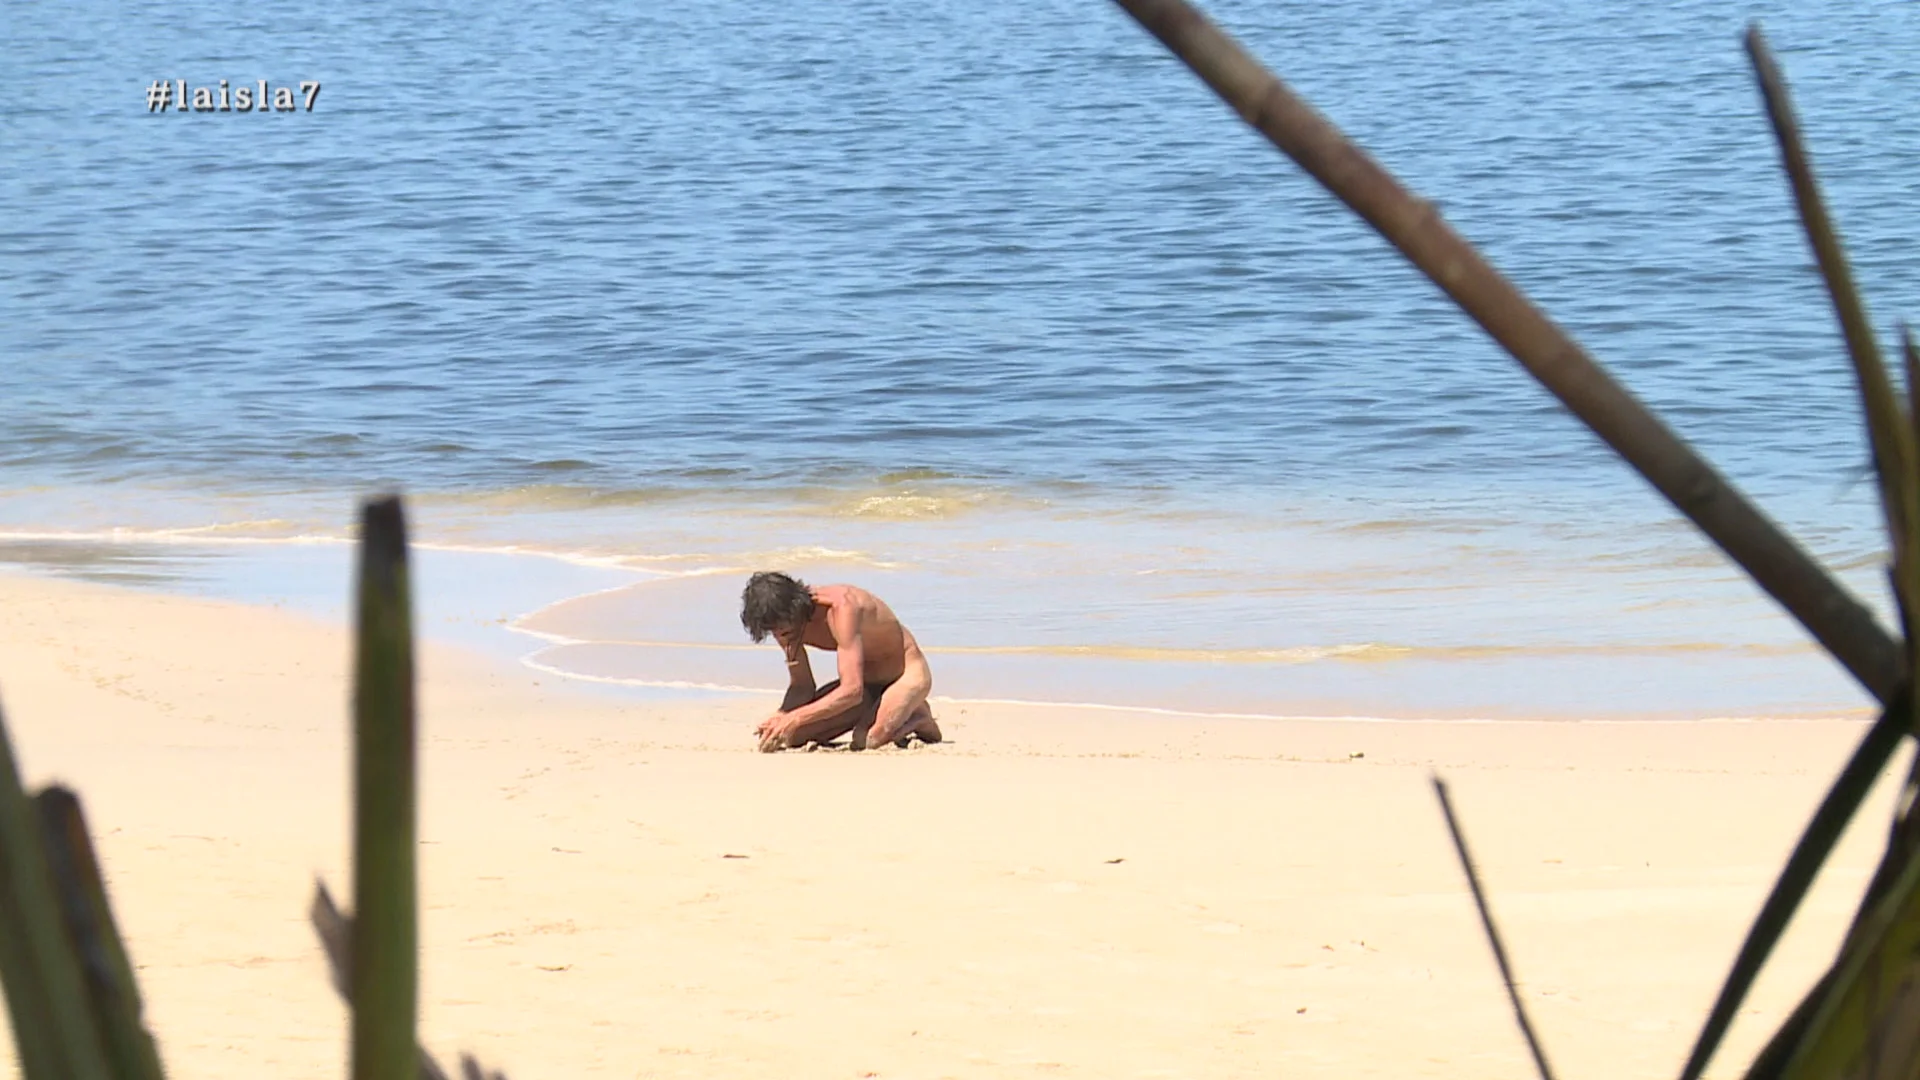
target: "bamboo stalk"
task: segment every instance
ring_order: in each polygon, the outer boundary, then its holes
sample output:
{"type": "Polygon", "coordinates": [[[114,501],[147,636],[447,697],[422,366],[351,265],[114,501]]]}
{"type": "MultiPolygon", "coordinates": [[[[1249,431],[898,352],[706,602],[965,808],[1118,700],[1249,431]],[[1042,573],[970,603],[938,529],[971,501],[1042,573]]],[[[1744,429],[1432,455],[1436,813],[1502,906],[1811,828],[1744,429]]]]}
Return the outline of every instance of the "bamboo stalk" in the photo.
{"type": "Polygon", "coordinates": [[[1443,221],[1436,209],[1413,194],[1185,0],[1114,0],[1185,63],[1252,126],[1380,232],[1561,401],[1755,579],[1882,703],[1891,699],[1907,671],[1904,652],[1865,608],[1683,441],[1601,368],[1582,348],[1443,221]]]}
{"type": "MultiPolygon", "coordinates": [[[[1910,449],[1907,472],[1900,479],[1909,499],[1910,529],[1907,545],[1899,549],[1916,563],[1920,563],[1920,352],[1908,327],[1903,324],[1900,328],[1904,372],[1907,389],[1906,417],[1907,444],[1910,449]]],[[[1920,625],[1920,596],[1901,596],[1903,627],[1909,651],[1909,670],[1920,670],[1920,634],[1916,634],[1916,627],[1920,625]]],[[[1920,717],[1916,717],[1916,731],[1920,733],[1920,717]]]]}
{"type": "MultiPolygon", "coordinates": [[[[0,825],[0,982],[4,983],[6,1003],[22,1075],[30,1080],[60,1076],[65,1071],[51,1016],[51,1005],[41,979],[39,960],[32,943],[50,934],[44,923],[37,926],[17,896],[23,886],[22,879],[30,875],[35,861],[12,838],[15,834],[9,822],[0,825]]],[[[14,817],[12,794],[0,797],[0,821],[14,817]]],[[[0,783],[17,790],[18,783],[9,760],[5,778],[0,778],[0,783]]],[[[18,800],[24,805],[24,792],[18,800]]]]}
{"type": "Polygon", "coordinates": [[[1783,1080],[1822,1080],[1841,1076],[1853,1080],[1908,1080],[1920,1070],[1920,938],[1920,860],[1908,859],[1893,886],[1874,904],[1844,944],[1800,1038],[1796,1040],[1781,1074],[1783,1080]]]}
{"type": "MultiPolygon", "coordinates": [[[[1784,79],[1757,25],[1752,25],[1744,38],[1803,224],[1832,303],[1858,380],[1892,553],[1891,577],[1905,635],[1909,671],[1920,669],[1920,641],[1912,632],[1920,613],[1920,441],[1914,426],[1919,413],[1904,408],[1892,385],[1838,235],[1826,210],[1784,79]]],[[[1846,815],[1824,831],[1810,826],[1744,946],[1683,1071],[1683,1080],[1695,1080],[1704,1070],[1761,966],[1853,810],[1848,806],[1846,815]]],[[[1912,695],[1901,695],[1881,717],[1829,797],[1851,788],[1853,806],[1866,794],[1903,734],[1915,730],[1912,695]]],[[[1754,1065],[1751,1074],[1782,1075],[1791,1071],[1805,1039],[1819,1033],[1815,1023],[1833,991],[1829,980],[1822,980],[1754,1065]]],[[[1907,821],[1897,819],[1884,859],[1867,891],[1855,923],[1855,932],[1909,863],[1907,821]]],[[[1920,367],[1909,348],[1906,363],[1911,404],[1920,404],[1920,385],[1913,382],[1920,367]]]]}
{"type": "Polygon", "coordinates": [[[143,1008],[132,966],[114,920],[78,797],[67,788],[52,785],[34,797],[45,836],[50,867],[62,902],[66,928],[80,963],[84,986],[101,1032],[103,1049],[116,1080],[161,1080],[163,1072],[157,1049],[143,1018],[143,1008]]]}
{"type": "Polygon", "coordinates": [[[1745,1080],[1779,1080],[1790,1057],[1804,1038],[1817,1008],[1824,999],[1834,983],[1834,970],[1830,968],[1814,985],[1796,1008],[1775,1032],[1766,1045],[1756,1057],[1745,1075],[1745,1080]]]}
{"type": "MultiPolygon", "coordinates": [[[[1916,813],[1916,795],[1920,795],[1920,754],[1912,760],[1897,804],[1885,854],[1867,888],[1849,934],[1857,932],[1875,906],[1905,870],[1906,864],[1920,849],[1920,813],[1916,813]]],[[[1920,399],[1920,351],[1916,349],[1910,333],[1903,325],[1901,333],[1910,398],[1920,399]]],[[[1914,633],[1916,615],[1920,615],[1920,606],[1902,606],[1909,649],[1920,650],[1920,636],[1914,633]]],[[[1916,468],[1902,480],[1906,487],[1920,492],[1920,461],[1916,461],[1916,468]]],[[[1920,429],[1920,412],[1910,407],[1905,419],[1916,429],[1920,429]]]]}
{"type": "Polygon", "coordinates": [[[353,708],[355,739],[355,833],[354,856],[355,918],[352,922],[352,1080],[415,1080],[418,1074],[417,1009],[417,921],[414,679],[406,531],[400,499],[387,497],[363,505],[353,708]]]}
{"type": "Polygon", "coordinates": [[[1907,731],[1912,694],[1904,688],[1872,726],[1820,804],[1780,874],[1746,938],[1681,1074],[1684,1080],[1696,1080],[1708,1064],[1761,969],[1826,860],[1907,731]]]}
{"type": "MultiPolygon", "coordinates": [[[[352,969],[351,953],[353,928],[352,920],[340,911],[323,883],[316,883],[315,895],[310,907],[310,919],[327,957],[332,980],[337,992],[351,1005],[352,969]]],[[[422,1046],[417,1049],[419,1080],[448,1080],[447,1075],[427,1050],[422,1046]]]]}
{"type": "MultiPolygon", "coordinates": [[[[1920,446],[1920,346],[1916,346],[1910,327],[1903,324],[1900,328],[1905,375],[1908,393],[1908,419],[1914,425],[1913,436],[1916,446],[1920,446]]],[[[1914,482],[1920,483],[1920,452],[1916,452],[1914,482]]]]}
{"type": "Polygon", "coordinates": [[[106,1080],[111,1074],[85,990],[81,967],[63,922],[47,857],[40,819],[22,787],[9,736],[0,718],[0,943],[0,970],[23,1074],[29,1080],[106,1080]]]}
{"type": "MultiPolygon", "coordinates": [[[[1855,954],[1855,942],[1872,932],[1872,922],[1890,893],[1895,892],[1920,856],[1920,805],[1916,805],[1915,795],[1920,789],[1920,756],[1914,757],[1889,834],[1886,851],[1865,893],[1836,963],[1806,993],[1790,1017],[1778,1029],[1748,1070],[1746,1080],[1781,1080],[1816,1030],[1815,1019],[1824,1015],[1836,998],[1844,967],[1855,954]]],[[[1906,420],[1920,428],[1920,349],[1916,351],[1910,333],[1901,328],[1909,398],[1906,420]]],[[[1920,648],[1920,640],[1913,632],[1920,609],[1903,601],[1902,616],[1910,648],[1920,648]]],[[[1920,468],[1900,479],[1908,489],[1920,484],[1920,468]]]]}
{"type": "Polygon", "coordinates": [[[1452,805],[1446,785],[1437,774],[1431,780],[1481,918],[1518,1023],[1542,1080],[1553,1080],[1553,1074],[1524,1006],[1508,958],[1452,805]]]}
{"type": "Polygon", "coordinates": [[[1906,611],[1920,605],[1920,537],[1914,533],[1920,522],[1920,491],[1915,491],[1915,435],[1892,385],[1841,242],[1827,211],[1783,76],[1757,24],[1749,27],[1744,40],[1775,135],[1800,217],[1831,300],[1858,381],[1891,544],[1896,599],[1906,611]]]}

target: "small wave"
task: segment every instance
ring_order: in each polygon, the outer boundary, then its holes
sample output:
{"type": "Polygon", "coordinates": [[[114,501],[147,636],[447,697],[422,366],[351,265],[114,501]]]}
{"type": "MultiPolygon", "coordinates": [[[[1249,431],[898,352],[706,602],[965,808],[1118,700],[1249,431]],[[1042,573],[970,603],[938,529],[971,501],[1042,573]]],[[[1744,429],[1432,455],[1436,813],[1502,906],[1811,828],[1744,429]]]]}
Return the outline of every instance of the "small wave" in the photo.
{"type": "Polygon", "coordinates": [[[1453,716],[1445,717],[1387,716],[1352,714],[1320,715],[1175,709],[1152,706],[994,698],[951,698],[935,695],[929,699],[937,704],[996,705],[1133,713],[1180,718],[1325,723],[1430,724],[1482,724],[1508,726],[1519,724],[1584,725],[1672,723],[1691,726],[1696,724],[1815,723],[1862,720],[1869,715],[1868,709],[1846,714],[1818,710],[1804,714],[1757,714],[1674,718],[1652,717],[1612,717],[1550,718],[1453,716]]]}
{"type": "Polygon", "coordinates": [[[906,494],[870,496],[858,500],[844,509],[845,516],[893,520],[908,520],[930,518],[947,518],[971,508],[963,500],[906,494]]]}
{"type": "MultiPolygon", "coordinates": [[[[1547,725],[1682,724],[1825,723],[1862,720],[1865,711],[1844,714],[1821,710],[1800,714],[1719,715],[1699,717],[1582,717],[1550,718],[1459,716],[1435,717],[1277,712],[1216,711],[1099,702],[933,695],[929,701],[940,708],[959,706],[995,706],[1129,714],[1179,719],[1303,723],[1491,725],[1543,724],[1547,725]]],[[[692,691],[715,694],[772,697],[779,692],[771,687],[693,681],[610,676],[576,673],[539,661],[537,655],[521,658],[524,667],[565,680],[642,689],[692,691]]]]}
{"type": "Polygon", "coordinates": [[[1883,550],[1877,550],[1869,553],[1833,560],[1831,564],[1836,573],[1867,569],[1880,569],[1889,562],[1889,554],[1883,550]]]}
{"type": "Polygon", "coordinates": [[[897,470],[881,474],[877,479],[881,484],[889,484],[919,481],[958,481],[964,479],[958,475],[931,468],[920,467],[897,470]]]}
{"type": "MultiPolygon", "coordinates": [[[[1003,487],[971,484],[963,481],[952,481],[930,486],[887,487],[880,490],[823,490],[797,493],[801,508],[817,506],[830,516],[892,521],[948,520],[979,512],[993,510],[1028,510],[1048,507],[1052,503],[1031,494],[1019,494],[1003,487]]],[[[911,474],[886,474],[879,479],[889,485],[904,479],[924,479],[917,470],[911,474]]]]}
{"type": "Polygon", "coordinates": [[[1432,534],[1477,535],[1512,526],[1514,522],[1491,519],[1467,519],[1443,517],[1427,518],[1393,518],[1329,524],[1332,531],[1349,534],[1422,535],[1432,534]]]}
{"type": "MultiPolygon", "coordinates": [[[[701,493],[684,488],[663,486],[610,489],[568,484],[532,484],[496,489],[455,492],[415,492],[407,496],[409,502],[419,505],[502,511],[538,510],[559,511],[641,507],[690,499],[701,493]]],[[[588,466],[573,460],[539,464],[545,471],[557,471],[588,466]]]]}
{"type": "Polygon", "coordinates": [[[522,658],[520,662],[524,667],[563,679],[597,684],[656,689],[691,690],[732,694],[757,694],[776,693],[765,688],[675,680],[659,680],[597,675],[575,672],[550,665],[538,660],[537,654],[522,658]]]}
{"type": "Polygon", "coordinates": [[[1373,663],[1409,661],[1483,660],[1564,657],[1620,658],[1698,654],[1761,657],[1811,654],[1818,648],[1810,643],[1772,644],[1697,642],[1663,642],[1596,644],[1562,643],[1496,643],[1438,646],[1363,642],[1331,645],[1219,650],[1105,645],[1081,646],[979,647],[931,651],[1086,656],[1113,659],[1194,663],[1265,664],[1303,664],[1323,662],[1373,663]]]}
{"type": "MultiPolygon", "coordinates": [[[[713,560],[706,565],[667,574],[672,577],[697,577],[732,574],[749,574],[755,571],[770,568],[792,568],[823,564],[855,566],[880,570],[897,570],[906,568],[909,564],[882,559],[867,552],[810,545],[786,547],[717,556],[711,555],[698,557],[713,560]]],[[[630,556],[622,557],[635,563],[690,559],[696,556],[630,556]]]]}
{"type": "Polygon", "coordinates": [[[277,530],[265,528],[258,522],[238,522],[212,525],[176,527],[115,527],[87,530],[0,530],[0,541],[85,544],[94,543],[172,545],[341,544],[352,542],[351,536],[321,532],[287,532],[276,535],[277,530]],[[252,530],[260,530],[260,535],[246,535],[252,530]]]}
{"type": "MultiPolygon", "coordinates": [[[[1182,718],[1269,721],[1378,723],[1525,723],[1518,721],[1471,718],[1426,721],[1384,717],[1349,715],[1319,716],[1277,713],[1223,712],[1090,702],[933,696],[928,700],[937,706],[1001,706],[1123,713],[1182,718]]],[[[750,686],[692,681],[609,676],[573,672],[541,662],[535,654],[519,661],[526,668],[566,680],[630,688],[691,691],[733,695],[775,696],[779,692],[766,686],[750,686]]]]}
{"type": "MultiPolygon", "coordinates": [[[[493,512],[535,511],[558,512],[644,508],[672,504],[698,509],[744,508],[756,512],[771,510],[888,520],[944,519],[987,508],[1037,508],[1052,505],[1047,499],[1001,486],[969,481],[930,469],[913,469],[881,474],[867,483],[850,486],[825,486],[812,482],[783,485],[725,484],[725,476],[685,476],[686,482],[615,488],[561,482],[524,484],[501,488],[460,491],[427,491],[408,494],[409,501],[421,505],[493,512]]],[[[593,467],[591,463],[574,459],[534,462],[530,467],[546,473],[563,473],[593,467]]]]}
{"type": "MultiPolygon", "coordinates": [[[[433,541],[417,541],[411,545],[413,549],[455,553],[525,557],[553,560],[588,568],[622,570],[653,576],[667,576],[655,571],[646,571],[631,565],[632,557],[624,554],[551,548],[516,544],[467,544],[433,541]]],[[[634,583],[630,582],[614,588],[623,588],[634,583]]]]}
{"type": "MultiPolygon", "coordinates": [[[[115,527],[89,530],[0,529],[0,544],[35,543],[82,545],[112,544],[121,546],[216,547],[337,546],[357,543],[357,527],[337,533],[291,531],[298,523],[266,520],[164,528],[115,527]]],[[[638,575],[669,576],[634,565],[639,556],[502,543],[466,543],[414,540],[410,545],[411,550],[546,559],[594,569],[624,570],[638,575]]]]}
{"type": "Polygon", "coordinates": [[[312,535],[313,526],[309,523],[303,523],[281,518],[260,519],[222,522],[198,526],[184,527],[174,530],[181,535],[222,536],[233,536],[275,538],[291,535],[312,535]]]}
{"type": "MultiPolygon", "coordinates": [[[[930,647],[925,650],[931,659],[946,656],[1027,656],[1174,663],[1298,665],[1325,662],[1375,663],[1411,660],[1431,661],[1579,657],[1606,658],[1650,657],[1701,654],[1760,658],[1810,654],[1819,650],[1810,643],[1773,644],[1692,642],[1616,644],[1490,644],[1455,646],[1421,646],[1368,642],[1337,645],[1242,649],[1210,649],[1122,645],[1019,645],[930,647]]],[[[766,646],[735,643],[639,640],[586,640],[543,631],[521,631],[560,644],[606,646],[641,649],[763,652],[766,646]]]]}

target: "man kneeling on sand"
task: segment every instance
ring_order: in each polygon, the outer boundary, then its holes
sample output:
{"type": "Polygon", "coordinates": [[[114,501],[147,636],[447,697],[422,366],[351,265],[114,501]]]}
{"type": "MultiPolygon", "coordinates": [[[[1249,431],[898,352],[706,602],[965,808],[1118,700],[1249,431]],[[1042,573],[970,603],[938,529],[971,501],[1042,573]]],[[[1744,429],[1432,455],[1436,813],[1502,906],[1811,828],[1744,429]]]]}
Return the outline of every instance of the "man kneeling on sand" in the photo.
{"type": "Polygon", "coordinates": [[[926,659],[914,638],[884,602],[866,590],[848,584],[812,588],[782,572],[753,573],[743,593],[741,621],[755,643],[772,634],[785,654],[789,683],[780,711],[756,727],[761,752],[828,742],[850,733],[853,751],[890,742],[905,748],[912,737],[935,744],[943,738],[927,703],[932,678],[926,659]],[[837,652],[838,679],[816,689],[807,650],[806,646],[837,652]]]}

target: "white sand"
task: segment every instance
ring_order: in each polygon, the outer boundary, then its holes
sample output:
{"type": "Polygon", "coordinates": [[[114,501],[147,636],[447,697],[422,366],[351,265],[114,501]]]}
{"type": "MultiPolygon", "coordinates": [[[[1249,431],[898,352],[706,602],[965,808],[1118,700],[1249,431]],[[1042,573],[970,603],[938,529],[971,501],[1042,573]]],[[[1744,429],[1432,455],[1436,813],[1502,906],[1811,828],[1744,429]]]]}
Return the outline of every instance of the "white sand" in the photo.
{"type": "MultiPolygon", "coordinates": [[[[465,1048],[519,1080],[547,1077],[1520,1077],[1532,1075],[1426,779],[1436,767],[1450,780],[1533,1010],[1562,1077],[1674,1075],[1772,875],[1862,727],[1854,722],[1503,724],[1206,721],[1089,710],[945,704],[950,745],[906,751],[757,755],[748,732],[774,701],[638,705],[443,648],[423,660],[423,1038],[446,1061],[465,1048]]],[[[0,696],[30,783],[62,778],[81,790],[171,1075],[213,1078],[340,1075],[345,1023],[304,914],[315,874],[348,893],[345,632],[280,612],[21,577],[0,578],[0,696]]],[[[1878,853],[1893,787],[1883,783],[1741,1021],[1715,1073],[1734,1076],[1824,962],[1878,853]]]]}

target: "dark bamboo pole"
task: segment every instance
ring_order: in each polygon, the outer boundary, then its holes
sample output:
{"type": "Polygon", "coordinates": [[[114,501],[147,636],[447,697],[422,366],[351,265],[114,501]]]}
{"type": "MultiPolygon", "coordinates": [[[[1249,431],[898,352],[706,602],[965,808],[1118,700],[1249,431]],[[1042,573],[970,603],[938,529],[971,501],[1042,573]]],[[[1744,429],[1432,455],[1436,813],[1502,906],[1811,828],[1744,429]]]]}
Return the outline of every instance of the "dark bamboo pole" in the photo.
{"type": "Polygon", "coordinates": [[[41,816],[23,787],[5,722],[0,719],[0,969],[22,1077],[68,1080],[104,1080],[115,1075],[85,985],[84,969],[63,921],[60,894],[48,859],[41,816]]]}
{"type": "Polygon", "coordinates": [[[1183,0],[1114,0],[1185,63],[1252,126],[1367,221],[1448,295],[1537,379],[1756,580],[1883,704],[1891,699],[1907,671],[1904,653],[1868,610],[1594,360],[1445,222],[1434,207],[1415,196],[1201,13],[1183,0]]]}
{"type": "Polygon", "coordinates": [[[100,1036],[100,1044],[115,1080],[162,1080],[164,1073],[153,1038],[144,1023],[143,1008],[130,958],[113,917],[104,882],[78,796],[68,788],[54,784],[32,798],[42,823],[46,850],[68,934],[80,964],[83,983],[100,1036]]]}
{"type": "Polygon", "coordinates": [[[1920,557],[1915,556],[1913,528],[1920,519],[1920,496],[1914,489],[1915,447],[1912,428],[1903,414],[1839,236],[1825,205],[1784,78],[1758,25],[1752,25],[1744,39],[1808,241],[1827,289],[1860,386],[1873,458],[1879,478],[1885,519],[1890,537],[1896,594],[1905,612],[1920,596],[1920,557]]]}
{"type": "Polygon", "coordinates": [[[1555,1080],[1545,1052],[1526,1011],[1509,960],[1452,804],[1446,783],[1436,773],[1430,779],[1442,809],[1445,821],[1460,860],[1518,1023],[1542,1080],[1555,1080]]]}
{"type": "Polygon", "coordinates": [[[354,913],[351,938],[352,1080],[417,1080],[419,1069],[417,1036],[417,924],[414,676],[406,531],[400,499],[388,496],[363,505],[353,708],[355,776],[354,913]]]}
{"type": "MultiPolygon", "coordinates": [[[[1920,476],[1916,476],[1916,441],[1911,416],[1905,414],[1882,358],[1838,234],[1825,207],[1784,78],[1756,24],[1747,31],[1745,43],[1804,228],[1829,294],[1858,379],[1892,552],[1892,577],[1912,664],[1912,621],[1920,606],[1920,553],[1914,528],[1920,521],[1920,476]]],[[[1882,713],[1822,802],[1789,859],[1740,950],[1683,1069],[1682,1080],[1696,1080],[1706,1069],[1764,964],[1828,856],[1903,737],[1913,730],[1912,694],[1902,694],[1882,713]]],[[[1786,1066],[1832,983],[1827,979],[1779,1032],[1790,1037],[1770,1044],[1749,1073],[1772,1075],[1786,1066]]],[[[1856,918],[1856,931],[1908,863],[1897,823],[1887,853],[1856,918]]]]}
{"type": "MultiPolygon", "coordinates": [[[[340,911],[323,883],[316,883],[315,895],[309,909],[310,919],[326,955],[335,989],[351,1006],[353,921],[340,911]]],[[[449,1080],[445,1072],[423,1045],[418,1050],[419,1080],[449,1080]]]]}
{"type": "Polygon", "coordinates": [[[1910,726],[1911,695],[1904,687],[1866,734],[1819,805],[1762,906],[1711,1009],[1681,1074],[1683,1080],[1695,1080],[1704,1072],[1771,951],[1780,940],[1799,905],[1910,726]]]}

